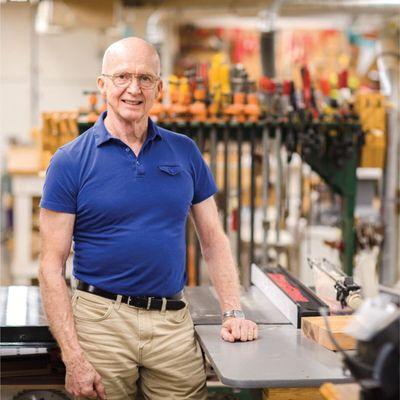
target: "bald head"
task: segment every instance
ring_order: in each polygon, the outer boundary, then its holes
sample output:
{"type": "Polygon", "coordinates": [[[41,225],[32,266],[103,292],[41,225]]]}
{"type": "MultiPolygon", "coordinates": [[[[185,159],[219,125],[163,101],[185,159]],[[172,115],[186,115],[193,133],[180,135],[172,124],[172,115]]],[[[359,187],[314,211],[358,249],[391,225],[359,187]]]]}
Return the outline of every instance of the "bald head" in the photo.
{"type": "Polygon", "coordinates": [[[148,63],[152,65],[157,75],[160,75],[160,61],[159,56],[154,46],[142,39],[137,37],[127,37],[111,44],[106,50],[103,57],[102,68],[102,74],[108,74],[114,72],[112,71],[118,64],[127,60],[141,59],[145,58],[148,63]]]}

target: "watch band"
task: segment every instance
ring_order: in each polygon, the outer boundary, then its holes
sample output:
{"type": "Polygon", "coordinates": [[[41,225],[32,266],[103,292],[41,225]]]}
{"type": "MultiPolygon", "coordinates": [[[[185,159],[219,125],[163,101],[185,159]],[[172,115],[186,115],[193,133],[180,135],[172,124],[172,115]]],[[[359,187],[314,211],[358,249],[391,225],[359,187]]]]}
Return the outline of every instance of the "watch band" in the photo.
{"type": "Polygon", "coordinates": [[[245,319],[245,316],[242,310],[228,310],[230,311],[225,311],[223,314],[223,320],[227,319],[228,318],[234,318],[245,319]]]}

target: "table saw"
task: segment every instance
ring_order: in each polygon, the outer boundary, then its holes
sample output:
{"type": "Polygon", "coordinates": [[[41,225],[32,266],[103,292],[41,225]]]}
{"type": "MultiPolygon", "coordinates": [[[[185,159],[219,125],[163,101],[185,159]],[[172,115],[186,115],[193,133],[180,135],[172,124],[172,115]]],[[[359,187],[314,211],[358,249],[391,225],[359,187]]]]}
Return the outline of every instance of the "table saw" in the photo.
{"type": "MultiPolygon", "coordinates": [[[[252,342],[240,343],[229,343],[222,341],[219,334],[221,317],[216,294],[213,288],[208,286],[186,288],[185,296],[188,300],[198,339],[205,354],[221,383],[236,388],[252,388],[272,391],[276,388],[304,388],[304,390],[316,389],[324,382],[344,383],[352,380],[343,374],[340,356],[318,345],[301,334],[266,296],[257,287],[252,286],[246,291],[242,291],[241,300],[246,317],[256,322],[259,327],[259,339],[252,342]]],[[[1,379],[2,385],[18,385],[63,384],[63,368],[57,357],[57,347],[49,330],[43,311],[38,287],[18,286],[0,288],[1,353],[3,365],[1,379]],[[34,366],[41,367],[36,372],[34,366]]]]}

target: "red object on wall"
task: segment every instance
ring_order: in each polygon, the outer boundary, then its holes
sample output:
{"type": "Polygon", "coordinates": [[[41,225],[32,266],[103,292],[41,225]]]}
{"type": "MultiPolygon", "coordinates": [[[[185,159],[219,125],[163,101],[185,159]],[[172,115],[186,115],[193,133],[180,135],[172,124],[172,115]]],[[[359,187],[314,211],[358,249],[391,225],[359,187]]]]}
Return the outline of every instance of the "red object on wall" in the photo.
{"type": "Polygon", "coordinates": [[[311,76],[309,70],[307,66],[303,66],[301,69],[301,73],[303,85],[303,93],[305,106],[308,108],[310,106],[311,100],[311,76]]]}
{"type": "Polygon", "coordinates": [[[238,229],[238,223],[239,213],[238,208],[232,209],[231,231],[237,231],[238,229]]]}
{"type": "Polygon", "coordinates": [[[284,80],[283,83],[283,94],[289,96],[291,91],[291,82],[287,80],[284,80]]]}
{"type": "Polygon", "coordinates": [[[232,59],[234,63],[240,63],[242,62],[245,51],[244,47],[242,31],[239,29],[235,29],[234,32],[233,41],[232,46],[233,44],[232,59]]]}
{"type": "Polygon", "coordinates": [[[325,97],[328,97],[330,92],[330,85],[327,79],[320,79],[320,88],[322,92],[325,97]]]}
{"type": "Polygon", "coordinates": [[[200,65],[199,63],[198,74],[203,80],[204,84],[207,84],[208,80],[208,67],[207,63],[201,63],[200,65]]]}
{"type": "Polygon", "coordinates": [[[275,82],[266,76],[262,76],[261,78],[260,76],[259,85],[260,89],[268,93],[269,94],[274,94],[275,92],[276,86],[275,82]]]}
{"type": "Polygon", "coordinates": [[[348,71],[346,70],[342,70],[338,75],[338,86],[340,89],[343,88],[347,88],[348,86],[348,71]]]}

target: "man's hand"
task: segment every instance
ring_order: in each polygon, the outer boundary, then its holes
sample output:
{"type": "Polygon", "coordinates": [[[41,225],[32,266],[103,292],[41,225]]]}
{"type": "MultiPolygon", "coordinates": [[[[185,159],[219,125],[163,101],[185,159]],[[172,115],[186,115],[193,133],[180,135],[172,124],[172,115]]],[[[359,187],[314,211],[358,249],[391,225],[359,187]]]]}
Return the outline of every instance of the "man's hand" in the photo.
{"type": "Polygon", "coordinates": [[[68,392],[74,396],[79,396],[102,400],[106,400],[105,390],[100,376],[84,356],[77,359],[65,363],[66,367],[66,374],[65,387],[68,392]]]}
{"type": "Polygon", "coordinates": [[[224,340],[229,342],[240,341],[244,342],[254,340],[258,338],[258,328],[256,324],[252,321],[244,319],[238,318],[227,318],[223,323],[221,329],[221,336],[224,340]]]}

